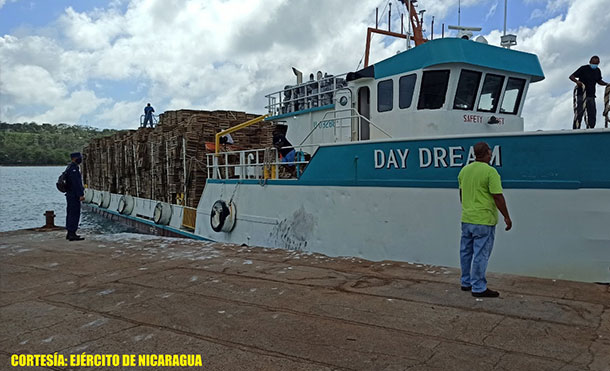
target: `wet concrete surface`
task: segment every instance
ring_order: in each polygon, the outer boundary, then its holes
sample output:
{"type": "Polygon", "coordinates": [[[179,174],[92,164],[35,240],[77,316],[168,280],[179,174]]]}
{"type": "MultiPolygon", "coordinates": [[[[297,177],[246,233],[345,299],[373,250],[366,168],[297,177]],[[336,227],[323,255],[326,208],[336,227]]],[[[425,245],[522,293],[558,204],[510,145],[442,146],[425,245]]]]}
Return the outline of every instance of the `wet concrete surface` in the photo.
{"type": "Polygon", "coordinates": [[[0,233],[0,370],[151,370],[155,369],[258,370],[546,370],[553,371],[610,370],[610,288],[604,285],[493,274],[488,275],[489,287],[501,291],[501,298],[477,299],[459,289],[459,273],[457,269],[401,262],[374,262],[353,258],[331,258],[321,255],[133,234],[89,235],[85,241],[67,242],[63,232],[20,231],[0,233]],[[200,354],[204,367],[10,367],[13,354],[54,354],[79,354],[200,354]]]}

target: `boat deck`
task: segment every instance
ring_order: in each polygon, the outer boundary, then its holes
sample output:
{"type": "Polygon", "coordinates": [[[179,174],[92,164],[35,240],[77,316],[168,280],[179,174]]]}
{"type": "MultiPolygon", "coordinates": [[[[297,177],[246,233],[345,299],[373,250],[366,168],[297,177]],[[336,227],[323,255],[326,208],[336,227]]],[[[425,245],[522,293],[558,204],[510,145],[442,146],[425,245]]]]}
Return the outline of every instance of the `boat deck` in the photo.
{"type": "MultiPolygon", "coordinates": [[[[88,235],[85,241],[67,243],[62,232],[19,231],[0,233],[0,369],[9,369],[11,354],[159,354],[201,354],[204,370],[566,370],[610,370],[610,286],[603,285],[489,274],[489,286],[502,292],[500,299],[477,299],[459,289],[459,273],[456,269],[399,262],[374,262],[352,258],[331,258],[321,255],[134,234],[88,235]]],[[[69,369],[61,367],[30,367],[26,370],[69,369]]],[[[112,369],[139,369],[130,367],[112,369]]]]}

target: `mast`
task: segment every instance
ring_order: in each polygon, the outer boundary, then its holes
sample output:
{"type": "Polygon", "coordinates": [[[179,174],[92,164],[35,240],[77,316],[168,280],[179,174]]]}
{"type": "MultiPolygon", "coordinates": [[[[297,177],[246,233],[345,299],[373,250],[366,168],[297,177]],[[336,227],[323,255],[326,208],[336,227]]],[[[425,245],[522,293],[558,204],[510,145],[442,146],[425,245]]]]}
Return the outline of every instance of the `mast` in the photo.
{"type": "Polygon", "coordinates": [[[505,0],[504,9],[504,19],[503,36],[507,35],[506,34],[507,16],[507,0],[505,0]]]}
{"type": "MultiPolygon", "coordinates": [[[[400,0],[400,2],[406,6],[409,14],[408,27],[407,34],[402,33],[403,31],[402,26],[400,33],[390,31],[391,29],[388,24],[388,30],[382,30],[378,28],[378,8],[376,12],[376,28],[368,27],[367,32],[364,62],[364,66],[365,68],[369,66],[369,59],[370,45],[372,33],[376,33],[389,36],[407,39],[407,49],[411,48],[410,40],[413,40],[416,47],[428,41],[423,35],[423,28],[421,20],[415,9],[416,0],[400,0]]],[[[391,19],[387,22],[390,23],[391,19]]]]}
{"type": "Polygon", "coordinates": [[[407,40],[407,49],[410,49],[411,45],[411,15],[411,1],[408,1],[407,4],[407,8],[409,16],[408,28],[407,37],[406,42],[407,40]]]}
{"type": "Polygon", "coordinates": [[[408,24],[409,30],[409,35],[414,42],[416,47],[424,43],[429,40],[424,38],[423,33],[423,26],[420,18],[415,8],[415,4],[417,3],[417,0],[400,0],[407,7],[409,15],[409,20],[408,24]],[[413,32],[411,36],[411,27],[413,32]]]}

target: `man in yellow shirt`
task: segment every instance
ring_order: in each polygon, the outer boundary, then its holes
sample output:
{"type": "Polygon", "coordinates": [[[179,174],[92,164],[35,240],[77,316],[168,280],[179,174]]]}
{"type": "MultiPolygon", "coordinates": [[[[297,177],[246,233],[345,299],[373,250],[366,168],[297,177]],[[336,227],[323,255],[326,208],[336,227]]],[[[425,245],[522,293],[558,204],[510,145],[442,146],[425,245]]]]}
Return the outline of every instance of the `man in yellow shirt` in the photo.
{"type": "Polygon", "coordinates": [[[489,258],[493,247],[495,232],[495,227],[498,221],[498,209],[503,214],[507,232],[513,226],[502,192],[501,178],[496,169],[489,165],[492,153],[488,143],[480,142],[473,146],[476,160],[462,169],[458,176],[462,214],[461,218],[462,230],[460,247],[461,275],[461,290],[466,291],[472,291],[472,295],[476,297],[499,297],[499,292],[488,289],[485,275],[489,258]]]}

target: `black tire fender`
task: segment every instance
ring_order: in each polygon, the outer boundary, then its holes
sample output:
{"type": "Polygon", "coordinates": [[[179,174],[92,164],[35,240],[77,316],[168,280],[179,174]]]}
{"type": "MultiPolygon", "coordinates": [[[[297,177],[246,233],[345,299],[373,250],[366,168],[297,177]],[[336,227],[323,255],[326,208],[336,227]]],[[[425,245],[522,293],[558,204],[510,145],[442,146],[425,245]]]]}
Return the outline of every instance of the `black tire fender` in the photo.
{"type": "Polygon", "coordinates": [[[210,225],[212,229],[216,232],[231,232],[234,227],[235,222],[234,207],[232,203],[227,204],[224,200],[217,200],[213,205],[210,214],[210,225]]]}

